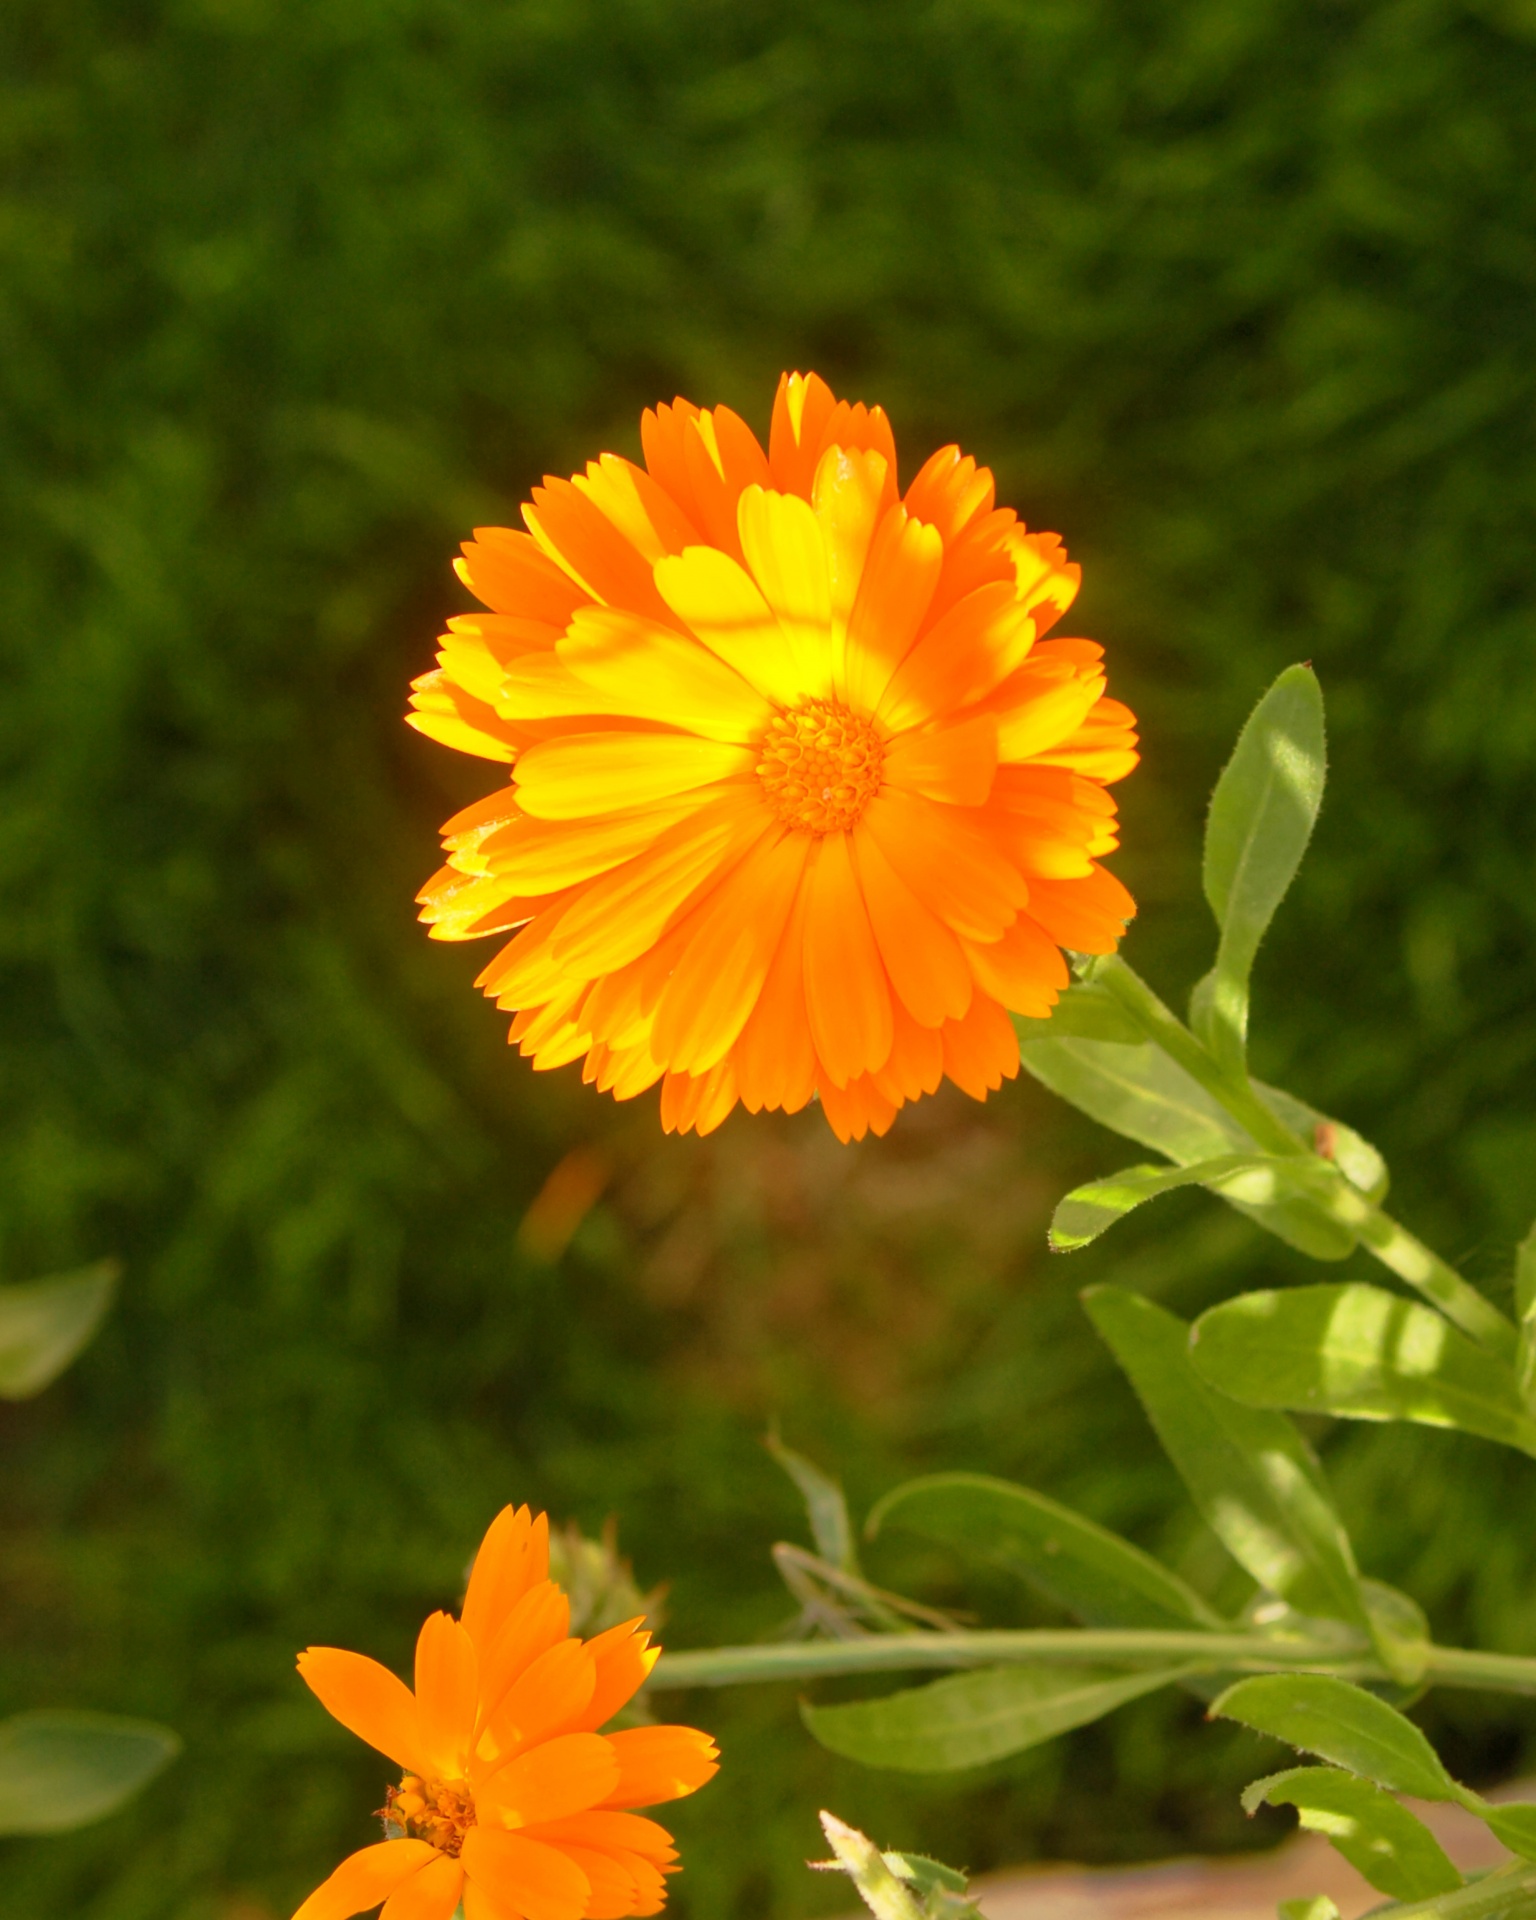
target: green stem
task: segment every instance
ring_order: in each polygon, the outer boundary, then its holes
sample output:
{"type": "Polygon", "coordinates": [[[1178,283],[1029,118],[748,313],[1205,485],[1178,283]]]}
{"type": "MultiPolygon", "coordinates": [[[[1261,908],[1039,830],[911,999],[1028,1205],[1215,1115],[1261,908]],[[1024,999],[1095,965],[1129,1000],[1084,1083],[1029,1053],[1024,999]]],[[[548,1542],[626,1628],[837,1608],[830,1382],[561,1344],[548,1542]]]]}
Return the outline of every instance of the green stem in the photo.
{"type": "MultiPolygon", "coordinates": [[[[1334,1171],[1334,1178],[1318,1183],[1315,1199],[1322,1210],[1352,1230],[1371,1253],[1392,1272],[1431,1300],[1446,1317],[1490,1351],[1514,1364],[1518,1353],[1518,1332],[1512,1323],[1446,1262],[1334,1171]]],[[[1145,1034],[1207,1091],[1259,1146],[1276,1155],[1308,1158],[1320,1172],[1328,1165],[1266,1106],[1246,1079],[1232,1076],[1119,955],[1096,959],[1089,977],[1112,994],[1145,1034]]]]}
{"type": "Polygon", "coordinates": [[[1489,1920],[1496,1915],[1503,1920],[1524,1920],[1536,1911],[1536,1863],[1519,1859],[1453,1892],[1412,1903],[1389,1906],[1380,1910],[1381,1920],[1489,1920]]]}
{"type": "Polygon", "coordinates": [[[727,1685],[920,1668],[953,1670],[993,1664],[1106,1663],[1131,1667],[1196,1661],[1216,1670],[1320,1670],[1369,1678],[1387,1677],[1371,1658],[1365,1638],[1308,1640],[1244,1633],[1211,1633],[1198,1630],[1030,1629],[874,1634],[857,1638],[728,1647],[663,1655],[648,1684],[654,1689],[727,1685]]]}
{"type": "MultiPolygon", "coordinates": [[[[1391,1678],[1371,1655],[1364,1637],[1340,1631],[1338,1637],[1310,1639],[1249,1633],[1184,1630],[1070,1628],[873,1634],[844,1640],[823,1640],[724,1647],[664,1654],[650,1679],[651,1690],[809,1680],[836,1675],[927,1669],[949,1671],[1004,1664],[1106,1664],[1130,1667],[1194,1663],[1212,1671],[1319,1671],[1372,1682],[1391,1678]]],[[[1430,1683],[1536,1696],[1536,1658],[1431,1646],[1423,1674],[1430,1683]]]]}

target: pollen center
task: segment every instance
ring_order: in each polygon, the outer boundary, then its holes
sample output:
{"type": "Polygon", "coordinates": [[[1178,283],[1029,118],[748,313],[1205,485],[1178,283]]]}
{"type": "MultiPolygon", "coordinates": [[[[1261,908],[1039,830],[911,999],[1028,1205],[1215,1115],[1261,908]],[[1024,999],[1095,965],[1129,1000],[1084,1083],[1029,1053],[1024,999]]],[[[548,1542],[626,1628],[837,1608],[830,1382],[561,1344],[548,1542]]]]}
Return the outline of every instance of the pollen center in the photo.
{"type": "Polygon", "coordinates": [[[466,1832],[476,1824],[475,1801],[462,1783],[423,1780],[417,1775],[405,1774],[399,1787],[387,1788],[386,1805],[381,1812],[388,1838],[421,1839],[451,1857],[459,1857],[466,1832]]]}
{"type": "Polygon", "coordinates": [[[770,808],[788,825],[817,836],[854,827],[881,785],[884,748],[874,723],[833,700],[812,698],[774,716],[762,736],[757,772],[770,808]]]}

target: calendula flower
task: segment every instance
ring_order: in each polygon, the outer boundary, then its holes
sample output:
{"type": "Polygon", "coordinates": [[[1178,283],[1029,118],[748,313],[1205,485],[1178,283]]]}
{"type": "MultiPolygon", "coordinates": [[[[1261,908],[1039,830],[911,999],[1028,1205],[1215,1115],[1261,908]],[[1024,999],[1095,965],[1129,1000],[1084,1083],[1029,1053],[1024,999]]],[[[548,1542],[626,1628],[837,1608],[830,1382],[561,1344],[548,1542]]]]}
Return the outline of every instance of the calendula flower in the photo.
{"type": "Polygon", "coordinates": [[[635,1619],[584,1642],[569,1636],[566,1594],[549,1578],[546,1518],[508,1507],[493,1522],[477,1555],[459,1620],[441,1611],[425,1621],[416,1647],[414,1692],[387,1669],[362,1654],[311,1646],[299,1658],[299,1671],[330,1714],[404,1770],[380,1809],[387,1838],[352,1854],[301,1906],[294,1920],[344,1920],[384,1903],[382,1920],[450,1920],[462,1900],[464,1920],[613,1920],[659,1912],[677,1855],[666,1830],[633,1810],[691,1794],[716,1772],[717,1752],[707,1735],[688,1727],[651,1725],[599,1732],[636,1692],[659,1655],[635,1619]]]}
{"type": "Polygon", "coordinates": [[[1136,764],[1133,715],[1106,694],[1101,647],[1083,638],[1042,638],[1075,598],[1080,574],[1056,538],[995,507],[992,475],[951,445],[930,458],[901,495],[893,435],[882,410],[837,401],[819,377],[781,380],[767,453],[737,414],[678,401],[643,415],[644,469],[608,453],[568,481],[549,477],[523,510],[527,532],[484,527],[465,548],[459,575],[489,611],[450,619],[436,670],[415,682],[413,725],[447,745],[511,765],[511,780],[446,823],[447,865],[420,895],[434,938],[464,939],[521,929],[478,980],[514,1017],[510,1036],[540,1069],[585,1057],[584,1076],[622,1100],[660,1081],[663,1126],[708,1132],[736,1105],[795,1111],[815,1096],[841,1139],[886,1131],[900,1105],[950,1079],[980,1099],[1018,1069],[1012,1013],[1047,1016],[1068,976],[1061,950],[1111,951],[1135,907],[1098,859],[1117,845],[1110,784],[1136,764]]]}

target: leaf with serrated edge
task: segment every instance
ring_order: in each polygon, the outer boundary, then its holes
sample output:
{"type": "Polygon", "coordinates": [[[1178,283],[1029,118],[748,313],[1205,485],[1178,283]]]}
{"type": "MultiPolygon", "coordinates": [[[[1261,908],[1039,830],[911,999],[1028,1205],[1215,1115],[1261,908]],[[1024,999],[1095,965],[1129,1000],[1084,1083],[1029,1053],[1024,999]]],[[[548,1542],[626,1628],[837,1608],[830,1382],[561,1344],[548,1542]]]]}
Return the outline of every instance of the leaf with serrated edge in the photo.
{"type": "Polygon", "coordinates": [[[1464,1430],[1536,1454],[1536,1420],[1523,1404],[1513,1369],[1462,1334],[1432,1308],[1362,1283],[1261,1291],[1235,1297],[1199,1317],[1192,1336],[1193,1363],[1200,1374],[1246,1406],[1310,1411],[1371,1420],[1397,1419],[1464,1430]]]}
{"type": "Polygon", "coordinates": [[[1391,1790],[1431,1801],[1459,1800],[1460,1792],[1420,1730],[1406,1717],[1366,1690],[1333,1676],[1309,1674],[1272,1674],[1239,1681],[1219,1696],[1209,1709],[1210,1718],[1230,1718],[1391,1790]]]}
{"type": "Polygon", "coordinates": [[[802,1717],[817,1740],[831,1750],[875,1768],[917,1772],[955,1771],[986,1764],[1042,1743],[1069,1729],[1091,1723],[1120,1705],[1180,1679],[1187,1667],[1130,1673],[1102,1667],[1030,1666],[1011,1665],[970,1671],[872,1700],[828,1707],[801,1706],[802,1717]]]}
{"type": "Polygon", "coordinates": [[[1206,1520],[1233,1555],[1261,1585],[1301,1612],[1368,1625],[1352,1553],[1316,1460],[1299,1433],[1282,1415],[1247,1408],[1208,1385],[1191,1363],[1187,1325],[1140,1295],[1102,1286],[1084,1293],[1085,1310],[1129,1377],[1164,1447],[1206,1520]]]}
{"type": "Polygon", "coordinates": [[[1245,1070],[1250,975],[1258,947],[1300,864],[1321,805],[1326,767],[1323,703],[1316,677],[1309,666],[1297,665],[1282,673],[1255,707],[1213,792],[1206,831],[1203,871],[1204,890],[1220,930],[1218,954],[1208,993],[1201,996],[1201,1036],[1222,1064],[1239,1073],[1245,1070]]]}
{"type": "Polygon", "coordinates": [[[865,1527],[871,1539],[887,1524],[906,1528],[1029,1581],[1090,1626],[1177,1629],[1191,1626],[1218,1629],[1226,1623],[1193,1590],[1150,1556],[1113,1533],[1034,1490],[979,1474],[952,1473],[927,1476],[894,1489],[873,1508],[865,1527]]]}
{"type": "Polygon", "coordinates": [[[1463,1879],[1427,1826],[1394,1798],[1373,1783],[1332,1767],[1313,1766],[1290,1769],[1254,1783],[1243,1794],[1244,1809],[1251,1814],[1259,1804],[1287,1804],[1296,1808],[1302,1828],[1322,1833],[1374,1888],[1399,1900],[1423,1899],[1461,1887],[1463,1879]]]}

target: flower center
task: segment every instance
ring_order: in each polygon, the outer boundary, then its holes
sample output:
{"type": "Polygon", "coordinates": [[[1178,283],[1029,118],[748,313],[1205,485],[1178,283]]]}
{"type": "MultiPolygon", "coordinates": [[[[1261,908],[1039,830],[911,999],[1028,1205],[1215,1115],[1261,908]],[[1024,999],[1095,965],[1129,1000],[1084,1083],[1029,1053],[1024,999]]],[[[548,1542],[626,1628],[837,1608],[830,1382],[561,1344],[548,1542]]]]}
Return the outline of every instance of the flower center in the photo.
{"type": "Polygon", "coordinates": [[[774,716],[762,736],[757,772],[770,808],[789,826],[818,836],[853,827],[881,786],[884,747],[874,723],[833,700],[812,697],[774,716]]]}
{"type": "Polygon", "coordinates": [[[413,1774],[404,1774],[400,1786],[386,1789],[386,1806],[380,1810],[388,1838],[410,1838],[424,1840],[449,1857],[459,1857],[466,1832],[477,1823],[474,1802],[467,1788],[459,1782],[427,1781],[413,1774]]]}

